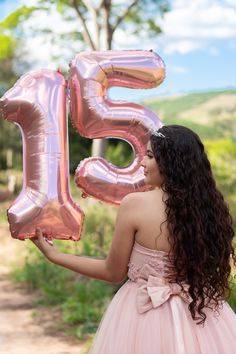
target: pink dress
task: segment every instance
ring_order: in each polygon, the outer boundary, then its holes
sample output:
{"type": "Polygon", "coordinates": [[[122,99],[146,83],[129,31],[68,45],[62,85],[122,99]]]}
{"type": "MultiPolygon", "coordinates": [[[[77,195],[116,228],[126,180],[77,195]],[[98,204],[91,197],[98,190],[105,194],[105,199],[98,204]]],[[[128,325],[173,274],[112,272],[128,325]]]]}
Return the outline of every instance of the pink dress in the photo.
{"type": "Polygon", "coordinates": [[[204,325],[198,325],[192,320],[188,305],[190,301],[186,284],[182,288],[177,284],[169,284],[166,279],[173,270],[173,266],[166,252],[146,248],[135,242],[130,258],[128,275],[129,279],[114,296],[107,309],[98,328],[90,353],[95,354],[236,354],[236,315],[227,303],[223,304],[219,313],[206,309],[207,320],[204,325]]]}

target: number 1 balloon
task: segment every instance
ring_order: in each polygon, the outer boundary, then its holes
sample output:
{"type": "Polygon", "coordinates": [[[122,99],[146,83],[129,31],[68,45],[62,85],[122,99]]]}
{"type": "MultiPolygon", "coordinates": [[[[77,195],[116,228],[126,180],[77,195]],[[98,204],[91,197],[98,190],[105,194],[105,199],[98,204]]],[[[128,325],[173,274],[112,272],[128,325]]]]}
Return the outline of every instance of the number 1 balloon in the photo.
{"type": "Polygon", "coordinates": [[[0,101],[0,108],[6,120],[17,124],[21,129],[23,144],[23,187],[21,193],[8,210],[8,216],[11,234],[15,238],[24,239],[34,236],[36,227],[40,227],[46,234],[48,238],[67,239],[78,240],[83,224],[84,214],[71,198],[69,191],[68,152],[66,99],[66,84],[64,78],[60,73],[45,69],[27,73],[19,79],[15,86],[4,95],[0,101]]]}

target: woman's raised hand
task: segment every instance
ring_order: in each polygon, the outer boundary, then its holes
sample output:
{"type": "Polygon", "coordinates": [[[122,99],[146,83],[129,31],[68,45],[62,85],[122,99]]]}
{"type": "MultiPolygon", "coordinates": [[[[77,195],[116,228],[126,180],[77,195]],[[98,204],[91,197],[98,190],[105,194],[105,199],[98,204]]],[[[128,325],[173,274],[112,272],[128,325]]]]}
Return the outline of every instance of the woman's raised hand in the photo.
{"type": "Polygon", "coordinates": [[[54,254],[58,253],[57,249],[53,246],[53,242],[45,237],[42,232],[40,228],[36,228],[35,233],[35,237],[34,237],[30,239],[43,254],[50,260],[52,260],[54,254]]]}

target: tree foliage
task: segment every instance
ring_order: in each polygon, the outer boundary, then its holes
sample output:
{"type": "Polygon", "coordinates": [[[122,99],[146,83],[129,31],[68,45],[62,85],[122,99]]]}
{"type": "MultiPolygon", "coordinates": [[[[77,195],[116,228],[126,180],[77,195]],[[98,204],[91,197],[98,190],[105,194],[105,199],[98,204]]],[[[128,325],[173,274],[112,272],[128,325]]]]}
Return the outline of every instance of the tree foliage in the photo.
{"type": "MultiPolygon", "coordinates": [[[[114,45],[114,36],[118,29],[124,37],[124,44],[127,36],[138,35],[138,38],[148,38],[161,33],[160,20],[161,16],[169,9],[168,0],[131,0],[127,1],[119,0],[37,0],[35,7],[22,6],[8,16],[5,20],[0,23],[0,28],[11,33],[11,40],[6,48],[9,54],[13,44],[13,38],[19,38],[19,32],[22,39],[25,32],[23,30],[25,21],[33,16],[37,16],[37,13],[42,12],[48,17],[56,11],[60,14],[62,20],[67,22],[70,29],[64,33],[55,31],[55,28],[50,28],[48,21],[45,21],[45,26],[39,29],[31,25],[31,32],[37,34],[40,32],[50,34],[52,42],[58,42],[63,43],[64,52],[73,48],[74,46],[70,44],[78,41],[81,45],[81,49],[98,50],[96,51],[113,49],[114,45]]],[[[105,148],[105,140],[93,143],[93,155],[99,155],[104,156],[105,148]]],[[[52,59],[59,59],[60,55],[54,55],[52,59]]]]}
{"type": "MultiPolygon", "coordinates": [[[[19,76],[27,67],[22,58],[23,49],[22,40],[22,32],[19,27],[19,23],[27,19],[36,8],[30,8],[23,6],[12,13],[3,20],[0,24],[0,97],[11,87],[13,86],[19,76]]],[[[21,165],[22,163],[21,153],[22,147],[19,129],[12,124],[1,119],[0,120],[0,129],[1,133],[0,140],[0,168],[3,169],[7,167],[6,162],[6,155],[9,150],[14,150],[14,164],[21,165]]]]}
{"type": "MultiPolygon", "coordinates": [[[[129,34],[137,34],[148,37],[161,33],[160,18],[165,12],[169,10],[169,5],[167,0],[131,0],[127,1],[119,0],[53,0],[49,1],[45,0],[38,0],[36,10],[42,10],[49,11],[53,8],[60,13],[63,19],[69,22],[78,22],[78,32],[83,33],[79,39],[84,42],[85,48],[93,50],[112,49],[113,45],[114,35],[118,28],[128,31],[129,34]]],[[[73,30],[70,34],[74,35],[73,30]]]]}
{"type": "MultiPolygon", "coordinates": [[[[31,7],[24,6],[20,7],[7,16],[1,23],[0,21],[0,29],[5,30],[15,30],[17,27],[18,29],[19,24],[29,18],[34,11],[37,10],[37,7],[31,7]]],[[[14,33],[17,34],[17,33],[18,32],[14,33]]]]}

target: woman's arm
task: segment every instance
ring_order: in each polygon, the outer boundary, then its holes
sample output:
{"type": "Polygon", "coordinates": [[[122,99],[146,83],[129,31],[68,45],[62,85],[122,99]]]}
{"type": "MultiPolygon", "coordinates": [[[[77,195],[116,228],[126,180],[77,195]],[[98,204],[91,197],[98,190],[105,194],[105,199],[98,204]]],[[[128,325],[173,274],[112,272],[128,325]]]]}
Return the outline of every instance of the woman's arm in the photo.
{"type": "Polygon", "coordinates": [[[105,281],[115,283],[121,282],[127,274],[128,264],[134,241],[134,236],[136,229],[135,200],[135,196],[137,193],[127,195],[123,200],[118,210],[114,236],[110,250],[106,259],[98,259],[62,253],[48,243],[43,236],[41,230],[37,228],[35,238],[31,239],[44,255],[52,262],[59,265],[86,276],[105,281]]]}
{"type": "Polygon", "coordinates": [[[36,238],[31,239],[34,243],[46,257],[47,259],[56,264],[64,267],[76,272],[80,273],[80,274],[110,282],[112,282],[110,275],[106,268],[106,263],[104,259],[96,259],[85,257],[68,254],[63,253],[59,252],[56,248],[48,244],[43,235],[40,229],[36,229],[36,238]]]}

